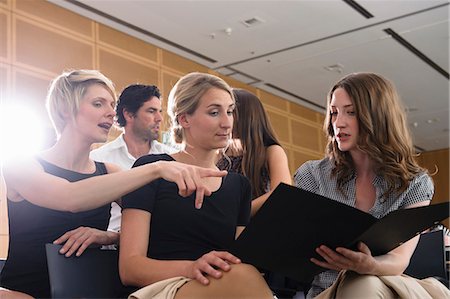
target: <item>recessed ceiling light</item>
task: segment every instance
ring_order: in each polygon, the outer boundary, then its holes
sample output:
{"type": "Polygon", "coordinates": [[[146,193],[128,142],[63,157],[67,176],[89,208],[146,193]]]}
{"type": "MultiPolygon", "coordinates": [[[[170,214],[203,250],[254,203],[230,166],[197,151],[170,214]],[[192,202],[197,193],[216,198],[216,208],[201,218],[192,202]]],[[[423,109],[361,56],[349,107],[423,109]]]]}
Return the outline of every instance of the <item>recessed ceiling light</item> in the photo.
{"type": "Polygon", "coordinates": [[[341,74],[343,72],[344,68],[344,66],[342,64],[338,63],[337,64],[329,65],[330,66],[325,66],[324,69],[331,72],[335,72],[341,74]]]}
{"type": "Polygon", "coordinates": [[[430,124],[439,122],[441,120],[438,118],[432,118],[434,119],[430,119],[426,120],[426,123],[430,124]]]}
{"type": "Polygon", "coordinates": [[[243,24],[247,27],[252,27],[258,25],[259,25],[265,22],[264,20],[259,17],[255,16],[255,17],[250,18],[242,21],[243,24]]]}
{"type": "Polygon", "coordinates": [[[418,108],[414,107],[406,107],[405,110],[406,113],[413,112],[417,112],[418,110],[418,108]]]}

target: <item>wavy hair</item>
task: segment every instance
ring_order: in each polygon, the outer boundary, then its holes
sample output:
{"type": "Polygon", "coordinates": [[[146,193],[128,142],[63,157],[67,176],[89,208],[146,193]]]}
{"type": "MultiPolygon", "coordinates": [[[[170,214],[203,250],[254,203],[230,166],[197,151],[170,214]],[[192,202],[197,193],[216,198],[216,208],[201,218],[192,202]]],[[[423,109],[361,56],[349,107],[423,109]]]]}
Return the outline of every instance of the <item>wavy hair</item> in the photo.
{"type": "Polygon", "coordinates": [[[119,96],[119,100],[116,109],[117,117],[117,121],[120,127],[125,127],[127,123],[126,119],[124,115],[124,110],[134,115],[146,102],[151,100],[154,97],[160,99],[161,95],[159,90],[157,86],[153,85],[133,84],[126,87],[119,96]]]}
{"type": "Polygon", "coordinates": [[[182,127],[178,121],[178,116],[182,114],[193,114],[198,106],[201,98],[210,88],[217,88],[225,91],[229,93],[234,103],[234,98],[231,87],[222,79],[214,75],[197,72],[192,72],[180,78],[173,87],[169,93],[167,110],[171,120],[171,129],[175,143],[184,143],[184,132],[182,127]]]}
{"type": "Polygon", "coordinates": [[[79,110],[79,106],[89,87],[95,84],[99,84],[105,87],[111,95],[116,103],[117,99],[114,86],[111,80],[98,71],[96,70],[82,70],[84,69],[64,72],[55,78],[51,83],[49,90],[47,94],[46,105],[48,113],[58,136],[59,137],[67,123],[67,115],[70,115],[73,121],[79,110]]]}
{"type": "Polygon", "coordinates": [[[375,174],[382,176],[388,184],[388,188],[384,195],[394,191],[397,195],[407,189],[411,181],[418,173],[426,171],[424,168],[420,167],[415,159],[415,154],[411,136],[407,125],[405,109],[402,105],[400,98],[393,84],[382,76],[372,73],[354,73],[346,76],[336,83],[328,93],[327,102],[327,113],[324,125],[324,130],[328,139],[326,150],[327,155],[334,161],[335,165],[332,174],[337,176],[338,187],[342,189],[344,184],[350,180],[354,173],[354,165],[350,154],[339,150],[334,134],[331,118],[331,109],[330,105],[332,96],[336,89],[343,88],[349,95],[354,107],[359,126],[359,135],[357,143],[357,148],[369,156],[374,165],[375,174]]]}
{"type": "MultiPolygon", "coordinates": [[[[233,132],[233,138],[239,138],[242,148],[242,173],[250,180],[252,195],[258,197],[266,192],[266,188],[263,174],[269,174],[267,162],[267,145],[280,144],[269,121],[268,117],[260,100],[255,94],[243,89],[233,89],[233,93],[236,101],[236,105],[233,132]]],[[[233,144],[229,146],[233,148],[233,144]]]]}

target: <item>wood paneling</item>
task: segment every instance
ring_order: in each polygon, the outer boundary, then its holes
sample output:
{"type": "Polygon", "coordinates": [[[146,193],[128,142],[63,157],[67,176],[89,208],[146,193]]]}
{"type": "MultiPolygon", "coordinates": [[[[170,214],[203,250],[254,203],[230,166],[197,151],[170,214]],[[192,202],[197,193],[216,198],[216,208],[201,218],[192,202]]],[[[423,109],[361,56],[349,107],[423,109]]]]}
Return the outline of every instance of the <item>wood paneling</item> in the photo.
{"type": "Polygon", "coordinates": [[[0,6],[2,6],[6,8],[10,7],[9,6],[9,1],[7,0],[0,0],[0,6]]]}
{"type": "Polygon", "coordinates": [[[438,202],[447,201],[450,199],[449,192],[449,149],[443,149],[439,150],[421,153],[418,159],[420,165],[428,169],[431,174],[436,173],[432,176],[435,186],[435,193],[433,199],[434,202],[438,202]]]}
{"type": "Polygon", "coordinates": [[[7,12],[0,9],[0,58],[4,58],[5,61],[9,58],[8,51],[8,47],[10,40],[9,36],[8,38],[8,33],[10,28],[9,19],[9,15],[7,12]]]}
{"type": "Polygon", "coordinates": [[[157,63],[157,48],[154,46],[139,39],[135,38],[104,25],[98,25],[98,36],[99,42],[122,49],[128,52],[139,56],[144,59],[152,62],[157,63]]]}
{"type": "MultiPolygon", "coordinates": [[[[8,66],[0,64],[0,99],[3,101],[7,101],[10,97],[10,93],[9,74],[9,70],[8,66]]],[[[0,104],[1,106],[1,101],[0,104]]]]}
{"type": "Polygon", "coordinates": [[[189,60],[166,50],[162,50],[162,66],[169,68],[173,70],[178,71],[184,74],[191,72],[203,72],[208,73],[208,68],[195,62],[189,60]]]}
{"type": "Polygon", "coordinates": [[[323,156],[311,154],[310,153],[302,152],[294,150],[293,152],[292,150],[292,155],[291,159],[293,160],[293,165],[295,166],[290,169],[295,173],[295,172],[301,165],[307,161],[312,160],[317,160],[323,158],[323,156]]]}
{"type": "Polygon", "coordinates": [[[161,86],[162,100],[162,108],[164,112],[164,116],[162,128],[163,131],[167,131],[170,127],[170,118],[167,113],[167,108],[168,98],[171,88],[173,87],[180,77],[180,76],[172,73],[163,71],[162,74],[162,82],[161,86]]]}
{"type": "Polygon", "coordinates": [[[293,119],[292,121],[291,119],[293,144],[299,146],[318,152],[322,152],[321,145],[319,141],[319,135],[321,134],[321,130],[315,126],[293,119]]]}
{"type": "Polygon", "coordinates": [[[292,102],[287,102],[289,106],[290,112],[294,115],[307,119],[314,122],[318,121],[318,115],[321,115],[321,113],[317,112],[314,111],[305,107],[304,107],[292,102]]]}
{"type": "Polygon", "coordinates": [[[148,66],[122,56],[114,54],[107,50],[100,49],[99,54],[99,69],[115,83],[117,93],[119,94],[124,88],[130,84],[135,83],[150,84],[159,85],[158,78],[158,69],[152,66],[148,66]]]}
{"type": "Polygon", "coordinates": [[[286,111],[286,112],[289,111],[288,104],[287,100],[282,99],[272,94],[262,90],[259,90],[259,93],[261,101],[266,105],[279,109],[286,111]]]}
{"type": "Polygon", "coordinates": [[[249,86],[233,78],[226,76],[223,75],[219,73],[211,71],[208,72],[211,74],[212,74],[221,78],[228,83],[230,87],[234,88],[238,88],[245,89],[257,95],[257,89],[251,86],[249,86]]]}
{"type": "Polygon", "coordinates": [[[269,110],[266,109],[267,114],[270,121],[273,126],[274,129],[276,134],[280,141],[285,143],[289,143],[291,142],[289,125],[289,119],[284,115],[280,113],[269,110]]]}
{"type": "MultiPolygon", "coordinates": [[[[418,157],[418,161],[420,165],[428,169],[432,177],[435,187],[435,192],[433,198],[432,203],[438,203],[448,201],[450,200],[449,187],[450,182],[449,175],[449,148],[439,150],[421,153],[418,157]]],[[[442,223],[447,226],[445,227],[450,228],[450,219],[448,219],[442,223]]]]}
{"type": "Polygon", "coordinates": [[[52,127],[45,105],[47,91],[52,78],[33,72],[28,71],[17,68],[13,68],[13,94],[11,99],[15,104],[24,105],[34,110],[36,114],[46,127],[52,127]]]}
{"type": "Polygon", "coordinates": [[[89,39],[93,39],[93,21],[90,20],[75,13],[58,6],[42,0],[17,0],[14,1],[16,12],[19,14],[36,19],[42,22],[48,23],[60,30],[65,29],[89,39]]]}
{"type": "Polygon", "coordinates": [[[47,29],[19,18],[15,18],[16,39],[15,50],[15,54],[16,62],[56,73],[59,73],[66,69],[85,68],[89,69],[93,67],[93,46],[82,41],[47,29]]]}

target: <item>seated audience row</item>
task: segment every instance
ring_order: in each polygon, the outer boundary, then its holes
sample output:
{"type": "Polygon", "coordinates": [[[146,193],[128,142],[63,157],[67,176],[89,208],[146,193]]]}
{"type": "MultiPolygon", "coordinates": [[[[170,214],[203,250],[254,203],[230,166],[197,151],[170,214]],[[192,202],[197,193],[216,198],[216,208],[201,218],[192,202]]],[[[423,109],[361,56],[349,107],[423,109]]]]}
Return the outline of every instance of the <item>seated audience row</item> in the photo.
{"type": "MultiPolygon", "coordinates": [[[[136,298],[273,298],[273,293],[260,272],[253,265],[245,264],[227,250],[280,182],[292,184],[286,155],[275,135],[261,103],[257,97],[245,90],[233,89],[223,80],[210,74],[190,73],[179,80],[169,94],[168,113],[171,117],[173,138],[181,150],[168,147],[157,142],[162,116],[160,93],[157,87],[137,84],[127,87],[120,96],[117,111],[118,124],[125,130],[116,140],[90,153],[92,143],[105,142],[116,115],[116,99],[114,87],[109,79],[97,71],[78,70],[61,74],[53,81],[47,97],[47,106],[59,139],[53,147],[29,159],[8,162],[4,169],[7,191],[10,228],[10,243],[7,261],[0,276],[1,295],[15,298],[50,297],[45,251],[45,243],[63,244],[60,254],[80,256],[88,246],[117,244],[120,238],[119,269],[122,283],[142,288],[132,294],[136,298]],[[111,202],[117,203],[110,218],[111,202]]],[[[374,73],[349,74],[333,86],[328,95],[324,129],[328,139],[327,155],[323,160],[306,162],[296,172],[294,177],[296,186],[357,208],[379,218],[394,210],[430,204],[434,190],[431,178],[414,160],[414,151],[403,108],[394,86],[386,79],[374,73]]],[[[397,298],[398,294],[384,277],[393,277],[413,290],[419,286],[400,276],[406,268],[417,244],[417,236],[383,256],[373,256],[366,244],[360,243],[355,251],[345,248],[329,248],[325,243],[315,250],[323,259],[310,261],[328,270],[315,277],[307,298],[366,298],[380,294],[384,298],[397,298]]],[[[450,296],[443,284],[437,291],[444,296],[450,296]]]]}

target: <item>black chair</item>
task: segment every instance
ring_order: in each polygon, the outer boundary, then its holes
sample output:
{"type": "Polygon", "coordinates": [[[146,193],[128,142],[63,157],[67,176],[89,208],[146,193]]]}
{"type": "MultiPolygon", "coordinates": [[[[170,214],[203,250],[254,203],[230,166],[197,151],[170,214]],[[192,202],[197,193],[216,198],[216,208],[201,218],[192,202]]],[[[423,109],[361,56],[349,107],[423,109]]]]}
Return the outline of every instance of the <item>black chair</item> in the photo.
{"type": "Polygon", "coordinates": [[[120,280],[118,270],[118,250],[101,250],[97,248],[88,248],[80,257],[72,256],[68,258],[58,252],[62,245],[46,244],[46,250],[52,298],[121,298],[126,297],[131,290],[123,286],[120,280]]]}
{"type": "Polygon", "coordinates": [[[446,267],[446,260],[444,240],[444,233],[442,229],[421,234],[419,242],[413,255],[411,258],[409,266],[404,273],[416,278],[422,279],[428,277],[434,277],[449,287],[448,278],[446,267]]]}

